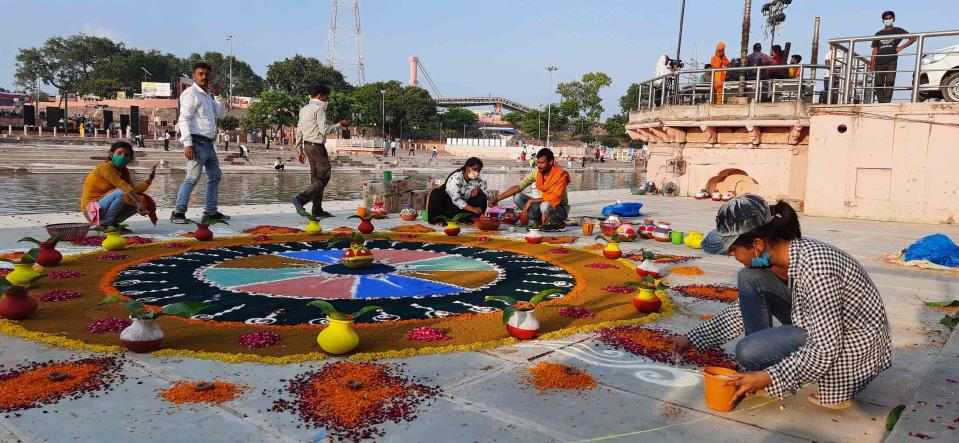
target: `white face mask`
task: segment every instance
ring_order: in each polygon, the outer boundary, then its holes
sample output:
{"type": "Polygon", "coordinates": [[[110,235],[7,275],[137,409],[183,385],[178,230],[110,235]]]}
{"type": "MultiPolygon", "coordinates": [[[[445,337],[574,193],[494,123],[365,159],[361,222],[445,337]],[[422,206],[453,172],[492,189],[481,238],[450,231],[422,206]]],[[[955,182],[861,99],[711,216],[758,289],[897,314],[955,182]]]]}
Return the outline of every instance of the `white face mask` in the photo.
{"type": "Polygon", "coordinates": [[[320,100],[320,105],[321,109],[325,111],[327,109],[327,105],[328,103],[329,102],[320,100]]]}
{"type": "Polygon", "coordinates": [[[884,19],[882,23],[886,26],[892,26],[894,23],[894,19],[884,19]]]}
{"type": "Polygon", "coordinates": [[[470,170],[467,175],[468,178],[472,180],[475,180],[479,178],[479,172],[472,170],[470,170]]]}

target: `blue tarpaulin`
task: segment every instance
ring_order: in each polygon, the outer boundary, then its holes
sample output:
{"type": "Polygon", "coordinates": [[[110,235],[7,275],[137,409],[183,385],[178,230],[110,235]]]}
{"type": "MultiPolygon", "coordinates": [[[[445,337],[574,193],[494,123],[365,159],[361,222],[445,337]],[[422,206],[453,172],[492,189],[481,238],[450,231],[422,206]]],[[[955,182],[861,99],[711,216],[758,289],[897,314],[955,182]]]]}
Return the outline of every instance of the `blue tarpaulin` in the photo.
{"type": "Polygon", "coordinates": [[[636,217],[641,215],[640,209],[642,208],[643,204],[638,202],[627,202],[623,203],[618,203],[606,206],[602,210],[602,215],[605,217],[614,214],[619,216],[636,217]]]}
{"type": "Polygon", "coordinates": [[[905,261],[918,260],[925,260],[939,265],[951,267],[959,267],[959,246],[944,234],[938,233],[922,238],[908,247],[905,252],[904,257],[905,261]]]}

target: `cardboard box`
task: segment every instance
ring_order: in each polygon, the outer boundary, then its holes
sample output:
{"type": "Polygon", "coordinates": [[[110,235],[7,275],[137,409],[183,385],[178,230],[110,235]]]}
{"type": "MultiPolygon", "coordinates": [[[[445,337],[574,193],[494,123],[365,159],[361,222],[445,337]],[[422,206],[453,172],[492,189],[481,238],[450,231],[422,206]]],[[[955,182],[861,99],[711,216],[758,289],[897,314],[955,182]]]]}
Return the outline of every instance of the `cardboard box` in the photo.
{"type": "Polygon", "coordinates": [[[371,194],[383,195],[396,194],[412,191],[412,181],[409,176],[401,176],[399,177],[395,177],[390,181],[388,182],[382,179],[371,179],[364,182],[363,187],[364,195],[371,194]]]}
{"type": "Polygon", "coordinates": [[[411,204],[415,209],[420,210],[425,210],[427,206],[427,200],[429,191],[419,190],[415,190],[411,192],[411,204]]]}
{"type": "Polygon", "coordinates": [[[402,209],[405,204],[411,204],[411,192],[404,192],[406,193],[383,194],[369,194],[364,197],[367,207],[367,208],[371,208],[375,202],[382,202],[388,213],[397,213],[402,209]]]}

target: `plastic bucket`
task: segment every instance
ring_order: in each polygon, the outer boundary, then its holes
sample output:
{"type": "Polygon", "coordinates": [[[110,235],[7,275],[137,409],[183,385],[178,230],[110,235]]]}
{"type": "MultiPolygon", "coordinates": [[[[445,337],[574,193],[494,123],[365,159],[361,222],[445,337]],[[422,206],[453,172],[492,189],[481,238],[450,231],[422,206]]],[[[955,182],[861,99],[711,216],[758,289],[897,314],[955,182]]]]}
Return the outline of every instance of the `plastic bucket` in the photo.
{"type": "Polygon", "coordinates": [[[392,180],[392,172],[388,170],[384,170],[386,171],[383,171],[383,175],[384,181],[388,182],[392,180]]]}
{"type": "Polygon", "coordinates": [[[672,243],[677,245],[681,245],[683,244],[684,234],[682,231],[671,231],[671,235],[670,233],[672,243]]]}
{"type": "Polygon", "coordinates": [[[582,230],[584,235],[588,236],[592,235],[594,230],[595,224],[591,222],[584,222],[582,225],[582,230]]]}
{"type": "Polygon", "coordinates": [[[737,373],[737,371],[731,369],[720,367],[706,367],[703,372],[704,377],[705,399],[707,405],[710,409],[721,412],[727,412],[732,410],[731,400],[736,390],[736,386],[722,386],[725,382],[729,381],[728,375],[737,373]]]}

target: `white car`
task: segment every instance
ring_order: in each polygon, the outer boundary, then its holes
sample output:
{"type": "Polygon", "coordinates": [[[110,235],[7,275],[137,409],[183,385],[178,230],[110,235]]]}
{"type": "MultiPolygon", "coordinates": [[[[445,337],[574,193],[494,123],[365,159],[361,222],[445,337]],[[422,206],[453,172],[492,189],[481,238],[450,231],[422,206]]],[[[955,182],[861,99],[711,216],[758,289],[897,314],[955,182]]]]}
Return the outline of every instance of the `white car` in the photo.
{"type": "Polygon", "coordinates": [[[920,96],[924,99],[939,98],[951,102],[959,102],[959,45],[953,45],[925,55],[922,59],[921,64],[919,87],[920,96]]]}

